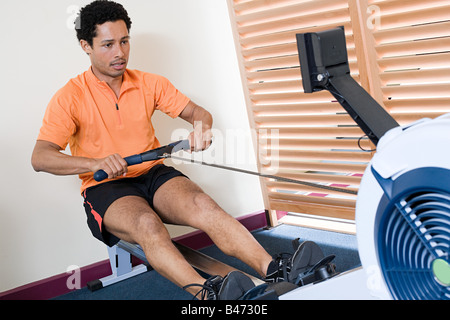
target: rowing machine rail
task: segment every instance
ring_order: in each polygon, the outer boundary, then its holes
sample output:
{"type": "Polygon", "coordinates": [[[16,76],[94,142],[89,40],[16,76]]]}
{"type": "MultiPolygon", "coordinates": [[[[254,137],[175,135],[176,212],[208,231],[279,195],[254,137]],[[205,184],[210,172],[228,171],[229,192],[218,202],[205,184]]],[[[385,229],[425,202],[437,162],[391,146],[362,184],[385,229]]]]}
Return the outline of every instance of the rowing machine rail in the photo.
{"type": "MultiPolygon", "coordinates": [[[[112,275],[92,282],[88,283],[88,289],[93,292],[103,288],[130,278],[143,273],[152,269],[148,263],[145,254],[140,246],[131,244],[121,240],[117,245],[111,248],[108,247],[109,258],[112,271],[112,275]],[[132,267],[131,257],[134,256],[142,261],[144,264],[132,267]]],[[[207,274],[225,276],[232,271],[236,271],[237,269],[181,244],[174,242],[174,244],[183,255],[188,262],[195,268],[207,274]]],[[[262,280],[248,274],[245,274],[254,282],[256,286],[263,284],[262,280]]]]}

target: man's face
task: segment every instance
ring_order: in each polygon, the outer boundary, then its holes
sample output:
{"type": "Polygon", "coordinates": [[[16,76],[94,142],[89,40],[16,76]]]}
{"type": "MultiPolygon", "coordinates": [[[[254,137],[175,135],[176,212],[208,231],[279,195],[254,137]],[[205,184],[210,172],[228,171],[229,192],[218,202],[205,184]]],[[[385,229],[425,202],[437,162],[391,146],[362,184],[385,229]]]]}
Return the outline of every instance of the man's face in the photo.
{"type": "Polygon", "coordinates": [[[81,45],[84,51],[89,54],[94,72],[99,79],[103,81],[111,80],[111,78],[117,78],[122,76],[126,69],[128,62],[130,50],[130,37],[125,22],[121,20],[114,22],[107,22],[101,25],[97,25],[97,36],[93,39],[93,43],[92,47],[84,40],[81,41],[81,45]]]}

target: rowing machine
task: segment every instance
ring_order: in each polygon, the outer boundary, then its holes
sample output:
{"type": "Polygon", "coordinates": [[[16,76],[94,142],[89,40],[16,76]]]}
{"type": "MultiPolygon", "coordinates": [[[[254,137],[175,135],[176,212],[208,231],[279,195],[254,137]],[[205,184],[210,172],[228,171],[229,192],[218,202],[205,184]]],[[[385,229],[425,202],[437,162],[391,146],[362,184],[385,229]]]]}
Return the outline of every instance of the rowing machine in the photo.
{"type": "Polygon", "coordinates": [[[402,127],[350,76],[344,29],[340,28],[323,32],[303,34],[297,36],[305,93],[328,90],[339,102],[377,147],[377,152],[367,168],[359,189],[356,212],[358,248],[363,266],[314,285],[303,286],[280,296],[282,300],[302,299],[369,299],[374,297],[386,299],[450,299],[450,163],[450,151],[446,146],[450,145],[450,114],[433,120],[427,119],[402,127]]]}

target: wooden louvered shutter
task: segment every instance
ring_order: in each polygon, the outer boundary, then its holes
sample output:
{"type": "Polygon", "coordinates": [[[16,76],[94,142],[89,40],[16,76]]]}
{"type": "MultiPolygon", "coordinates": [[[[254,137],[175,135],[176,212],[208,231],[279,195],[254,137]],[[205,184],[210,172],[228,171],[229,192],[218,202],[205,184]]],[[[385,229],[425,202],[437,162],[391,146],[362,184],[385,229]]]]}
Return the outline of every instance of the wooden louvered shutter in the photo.
{"type": "MultiPolygon", "coordinates": [[[[435,117],[450,111],[450,1],[440,0],[388,0],[384,1],[352,0],[228,0],[238,54],[251,127],[255,132],[259,150],[270,149],[259,165],[260,172],[265,172],[276,163],[278,171],[269,173],[331,186],[347,188],[357,191],[364,171],[374,153],[366,151],[374,148],[360,129],[327,91],[311,94],[303,93],[296,40],[296,33],[316,32],[341,26],[345,27],[349,58],[352,76],[381,104],[388,110],[399,123],[406,124],[424,117],[435,117]],[[278,139],[276,144],[271,141],[270,133],[276,132],[278,139]]],[[[266,207],[270,212],[283,211],[323,217],[354,220],[356,196],[263,179],[261,181],[266,207]]]]}

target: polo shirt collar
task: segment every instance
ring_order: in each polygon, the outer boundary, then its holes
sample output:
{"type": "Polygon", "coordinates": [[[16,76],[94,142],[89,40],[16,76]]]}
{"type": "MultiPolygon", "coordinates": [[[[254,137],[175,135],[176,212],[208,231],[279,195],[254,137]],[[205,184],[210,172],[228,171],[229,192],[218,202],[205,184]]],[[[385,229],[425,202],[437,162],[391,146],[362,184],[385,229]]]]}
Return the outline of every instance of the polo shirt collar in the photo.
{"type": "MultiPolygon", "coordinates": [[[[121,92],[124,92],[130,89],[137,88],[139,88],[138,83],[133,82],[133,81],[129,74],[128,73],[128,69],[124,72],[123,76],[123,80],[121,90],[121,92]]],[[[87,72],[87,77],[89,81],[98,85],[103,86],[107,85],[105,81],[103,81],[99,80],[93,72],[92,67],[92,65],[87,72]]]]}

